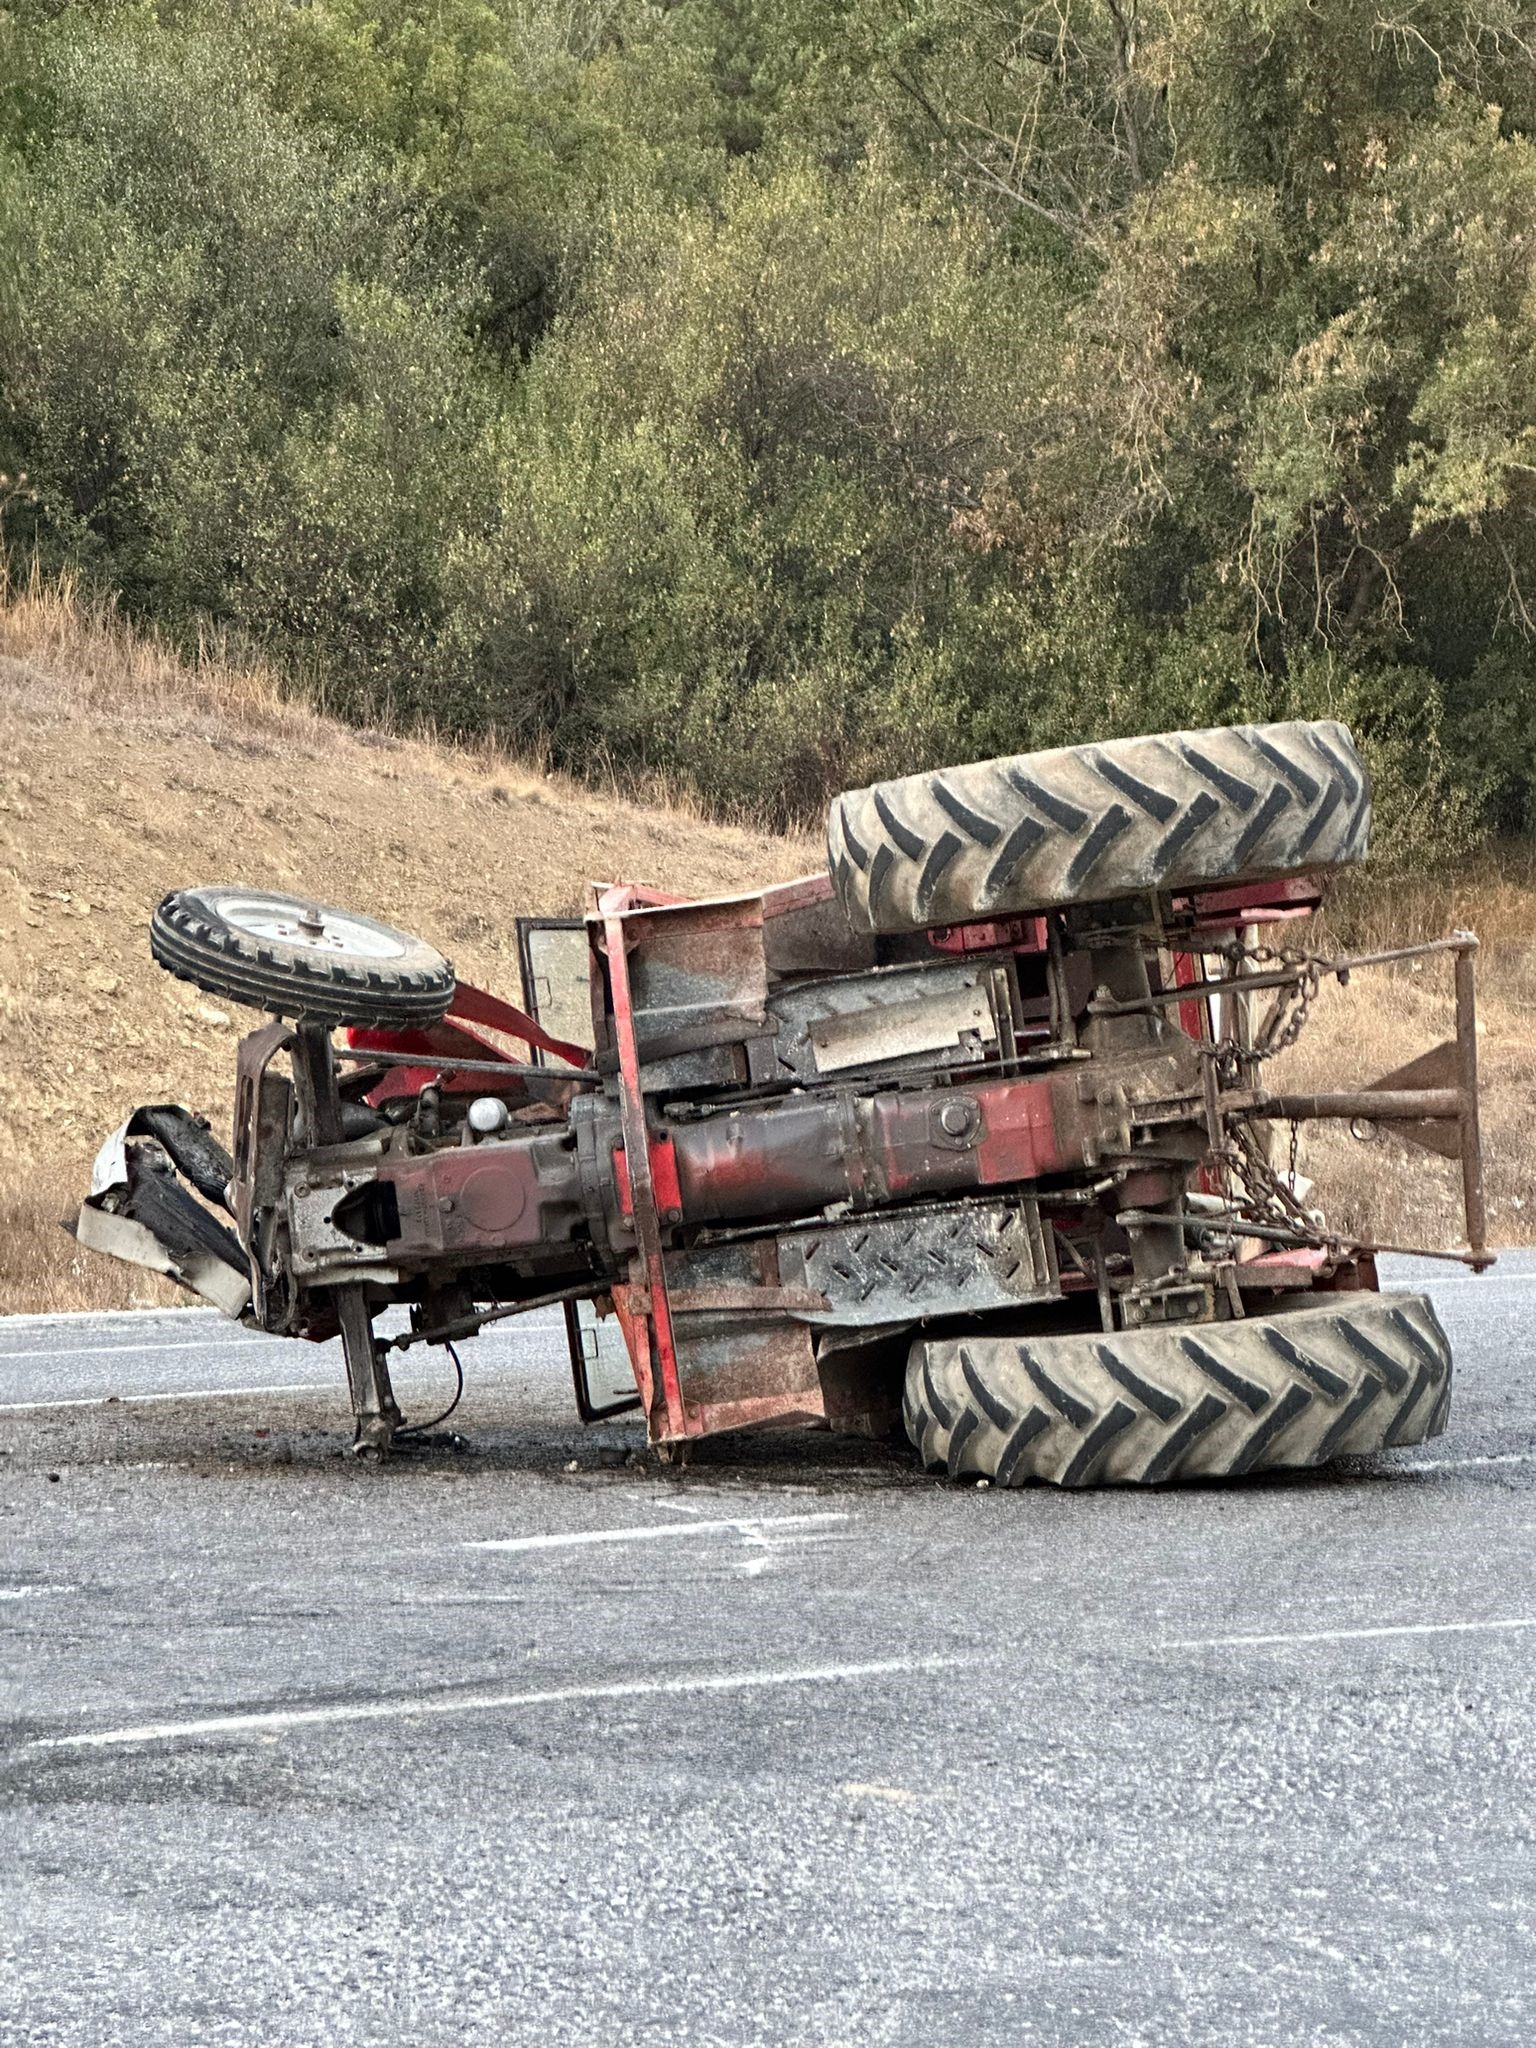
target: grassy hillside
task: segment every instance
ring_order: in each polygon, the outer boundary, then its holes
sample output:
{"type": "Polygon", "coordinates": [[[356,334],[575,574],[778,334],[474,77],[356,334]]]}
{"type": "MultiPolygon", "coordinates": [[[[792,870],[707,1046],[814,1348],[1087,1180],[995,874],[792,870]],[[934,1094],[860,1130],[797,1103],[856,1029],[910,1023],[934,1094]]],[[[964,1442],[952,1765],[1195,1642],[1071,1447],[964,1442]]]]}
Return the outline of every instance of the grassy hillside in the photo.
{"type": "MultiPolygon", "coordinates": [[[[78,1252],[56,1223],[74,1210],[98,1142],[139,1101],[180,1099],[227,1128],[235,1043],[250,1019],[160,972],[147,950],[148,915],[167,888],[194,880],[237,880],[308,892],[374,913],[438,942],[467,976],[516,995],[515,914],[574,912],[586,877],[631,877],[701,892],[739,888],[814,867],[816,845],[708,822],[679,807],[644,807],[496,757],[337,725],[283,699],[269,674],[212,657],[190,667],[64,586],[32,585],[0,604],[0,1258],[0,1310],[109,1306],[170,1297],[151,1280],[78,1252]]],[[[1529,1239],[1536,1214],[1536,879],[1529,863],[1489,860],[1451,880],[1349,887],[1335,905],[1327,944],[1338,947],[1472,924],[1484,934],[1482,1044],[1494,1238],[1505,1243],[1529,1239]]],[[[1327,985],[1282,1078],[1301,1087],[1369,1080],[1450,1032],[1449,971],[1435,962],[1418,971],[1356,976],[1347,991],[1327,985]]],[[[1337,1134],[1304,1138],[1301,1157],[1341,1224],[1393,1238],[1448,1243],[1456,1231],[1455,1169],[1427,1155],[1337,1134]]]]}
{"type": "Polygon", "coordinates": [[[75,1209],[97,1144],[137,1102],[180,1099],[227,1129],[235,1042],[252,1021],[165,974],[151,961],[147,932],[152,906],[171,886],[230,879],[308,893],[362,909],[432,939],[466,977],[517,996],[514,917],[575,912],[587,877],[641,879],[705,894],[802,872],[817,856],[807,844],[707,822],[682,810],[641,807],[497,758],[344,727],[283,702],[267,674],[211,659],[193,670],[63,588],[32,587],[0,606],[0,1158],[0,1309],[124,1305],[154,1292],[125,1269],[79,1254],[55,1223],[75,1209]]]}

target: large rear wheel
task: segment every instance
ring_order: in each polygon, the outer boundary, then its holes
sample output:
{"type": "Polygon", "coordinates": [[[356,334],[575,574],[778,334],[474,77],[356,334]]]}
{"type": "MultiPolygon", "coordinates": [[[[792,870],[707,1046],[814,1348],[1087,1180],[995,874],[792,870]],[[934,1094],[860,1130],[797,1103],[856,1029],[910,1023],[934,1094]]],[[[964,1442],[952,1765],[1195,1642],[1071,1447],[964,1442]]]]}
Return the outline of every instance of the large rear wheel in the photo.
{"type": "Polygon", "coordinates": [[[452,1004],[456,985],[451,965],[423,941],[364,916],[278,893],[223,885],[175,890],[158,905],[150,926],[154,958],[176,976],[227,1000],[290,1018],[302,1018],[329,1026],[421,1027],[438,1021],[452,1004]]]}
{"type": "Polygon", "coordinates": [[[910,1350],[905,1389],[905,1424],[926,1465],[1011,1486],[1037,1479],[1068,1487],[1235,1477],[1271,1469],[1322,1465],[1338,1457],[1420,1442],[1442,1431],[1449,1407],[1451,1358],[1448,1342],[1427,1297],[1354,1293],[1330,1296],[1285,1313],[1207,1325],[1155,1326],[1106,1334],[918,1339],[910,1350]]]}
{"type": "Polygon", "coordinates": [[[915,775],[842,794],[830,806],[828,864],[845,913],[858,932],[899,933],[1003,915],[1343,867],[1365,857],[1370,825],[1369,777],[1347,728],[1333,720],[1220,728],[1067,747],[915,775]]]}

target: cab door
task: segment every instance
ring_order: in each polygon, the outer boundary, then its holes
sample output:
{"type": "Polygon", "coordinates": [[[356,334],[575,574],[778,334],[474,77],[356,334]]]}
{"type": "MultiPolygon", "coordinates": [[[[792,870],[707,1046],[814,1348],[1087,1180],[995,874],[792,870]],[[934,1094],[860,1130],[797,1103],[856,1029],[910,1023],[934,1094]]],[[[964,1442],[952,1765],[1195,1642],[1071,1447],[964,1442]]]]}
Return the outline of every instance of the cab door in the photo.
{"type": "MultiPolygon", "coordinates": [[[[515,922],[524,1009],[551,1035],[591,1050],[595,1043],[588,929],[583,919],[520,917],[515,922]]],[[[551,1056],[535,1048],[531,1056],[538,1065],[553,1064],[551,1056]]]]}

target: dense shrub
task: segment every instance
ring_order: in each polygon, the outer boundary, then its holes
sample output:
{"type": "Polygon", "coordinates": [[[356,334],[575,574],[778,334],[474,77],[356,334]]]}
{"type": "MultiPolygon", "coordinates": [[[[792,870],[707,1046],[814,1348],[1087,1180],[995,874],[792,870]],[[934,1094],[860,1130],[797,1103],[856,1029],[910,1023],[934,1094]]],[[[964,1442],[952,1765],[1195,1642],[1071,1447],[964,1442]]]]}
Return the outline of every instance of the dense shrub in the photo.
{"type": "Polygon", "coordinates": [[[1513,0],[1427,0],[1399,17],[1363,0],[1057,0],[1000,12],[985,1],[661,0],[330,0],[324,5],[148,0],[63,9],[35,0],[0,12],[0,468],[30,481],[5,507],[5,540],[82,563],[140,612],[188,633],[209,620],[254,639],[346,711],[497,735],[577,768],[686,778],[714,804],[804,815],[836,784],[937,760],[1159,726],[1327,710],[1352,718],[1373,750],[1394,842],[1407,853],[1536,823],[1536,531],[1528,514],[1536,461],[1536,28],[1513,0]]]}
{"type": "Polygon", "coordinates": [[[213,36],[174,37],[135,18],[118,25],[81,18],[59,26],[45,48],[46,134],[27,151],[22,304],[0,332],[0,377],[8,426],[35,484],[37,539],[112,578],[132,606],[177,622],[208,615],[267,640],[282,657],[315,669],[364,710],[421,659],[440,611],[440,563],[484,479],[498,398],[464,328],[468,280],[424,251],[413,217],[417,201],[361,155],[336,159],[273,110],[213,36]]]}

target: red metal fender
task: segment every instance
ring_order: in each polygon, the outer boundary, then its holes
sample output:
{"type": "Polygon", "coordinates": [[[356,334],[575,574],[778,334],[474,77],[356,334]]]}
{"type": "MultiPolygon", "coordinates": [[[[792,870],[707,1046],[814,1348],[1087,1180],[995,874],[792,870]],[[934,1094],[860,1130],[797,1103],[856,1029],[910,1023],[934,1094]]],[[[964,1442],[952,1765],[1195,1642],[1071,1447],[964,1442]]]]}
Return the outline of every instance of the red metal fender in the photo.
{"type": "MultiPolygon", "coordinates": [[[[439,1073],[446,1057],[515,1064],[502,1047],[467,1026],[477,1024],[494,1029],[580,1069],[591,1063],[586,1049],[552,1036],[529,1014],[471,983],[459,982],[451,1008],[441,1022],[425,1029],[400,1031],[369,1027],[348,1027],[347,1044],[354,1049],[437,1055],[432,1063],[391,1069],[365,1097],[375,1107],[388,1101],[413,1097],[439,1073]]],[[[448,1093],[494,1093],[491,1076],[472,1074],[452,1076],[443,1084],[448,1093]]]]}

